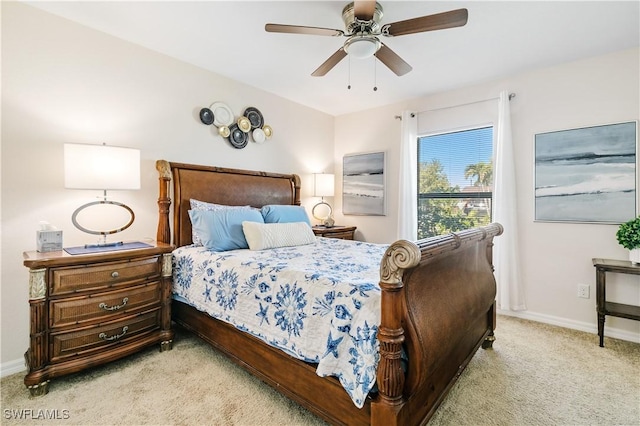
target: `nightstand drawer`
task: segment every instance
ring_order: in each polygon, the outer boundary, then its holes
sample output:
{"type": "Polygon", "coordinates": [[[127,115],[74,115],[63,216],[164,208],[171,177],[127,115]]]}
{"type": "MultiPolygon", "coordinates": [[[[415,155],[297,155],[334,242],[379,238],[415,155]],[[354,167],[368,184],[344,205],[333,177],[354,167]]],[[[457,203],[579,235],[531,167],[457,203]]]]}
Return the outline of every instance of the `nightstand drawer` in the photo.
{"type": "Polygon", "coordinates": [[[99,350],[103,350],[106,346],[118,344],[139,338],[142,334],[156,330],[160,328],[161,310],[158,308],[144,314],[131,316],[119,321],[64,333],[51,333],[51,362],[57,362],[69,357],[88,355],[99,350]]]}
{"type": "Polygon", "coordinates": [[[348,231],[350,232],[328,232],[324,233],[323,237],[328,238],[340,239],[353,240],[353,231],[348,231]]]}
{"type": "Polygon", "coordinates": [[[131,261],[96,264],[81,267],[63,268],[52,268],[51,295],[56,295],[82,291],[93,290],[112,287],[112,286],[138,280],[144,280],[159,277],[161,272],[161,265],[157,256],[149,258],[131,261]]]}
{"type": "Polygon", "coordinates": [[[312,228],[315,235],[321,237],[338,239],[353,240],[356,227],[354,226],[339,226],[337,225],[332,227],[319,226],[315,226],[312,228]]]}
{"type": "Polygon", "coordinates": [[[50,307],[51,317],[51,327],[61,327],[99,320],[104,321],[112,317],[158,306],[161,299],[161,289],[159,280],[148,284],[116,291],[81,297],[52,300],[50,307]]]}

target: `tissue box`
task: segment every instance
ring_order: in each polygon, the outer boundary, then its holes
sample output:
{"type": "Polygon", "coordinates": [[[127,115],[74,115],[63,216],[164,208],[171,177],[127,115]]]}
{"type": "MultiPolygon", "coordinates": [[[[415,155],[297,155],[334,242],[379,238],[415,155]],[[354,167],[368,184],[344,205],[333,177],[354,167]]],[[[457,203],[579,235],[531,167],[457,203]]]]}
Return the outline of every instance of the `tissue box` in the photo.
{"type": "Polygon", "coordinates": [[[37,231],[37,252],[45,252],[58,251],[62,250],[63,240],[63,235],[61,230],[48,230],[44,231],[37,231]]]}

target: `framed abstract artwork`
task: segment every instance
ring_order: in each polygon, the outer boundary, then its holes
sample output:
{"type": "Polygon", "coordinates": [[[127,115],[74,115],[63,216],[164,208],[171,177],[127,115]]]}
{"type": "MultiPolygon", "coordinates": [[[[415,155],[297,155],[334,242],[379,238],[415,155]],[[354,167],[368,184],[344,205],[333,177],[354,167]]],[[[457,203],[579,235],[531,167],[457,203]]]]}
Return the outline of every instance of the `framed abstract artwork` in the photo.
{"type": "Polygon", "coordinates": [[[534,146],[535,168],[534,187],[535,199],[535,221],[599,223],[623,223],[636,217],[637,169],[637,121],[626,122],[536,134],[534,146]]]}
{"type": "Polygon", "coordinates": [[[343,156],[343,203],[342,210],[345,215],[386,215],[385,196],[386,189],[385,180],[385,152],[371,152],[373,153],[351,154],[343,156]]]}

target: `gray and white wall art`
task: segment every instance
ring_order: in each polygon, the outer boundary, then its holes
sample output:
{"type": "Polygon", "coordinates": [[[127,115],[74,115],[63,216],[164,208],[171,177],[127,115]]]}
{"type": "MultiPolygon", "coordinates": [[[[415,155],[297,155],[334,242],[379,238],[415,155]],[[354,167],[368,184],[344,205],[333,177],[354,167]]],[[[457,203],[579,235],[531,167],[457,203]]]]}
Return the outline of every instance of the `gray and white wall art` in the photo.
{"type": "Polygon", "coordinates": [[[385,152],[376,152],[372,153],[344,155],[343,159],[343,214],[348,215],[385,215],[385,152]]]}
{"type": "Polygon", "coordinates": [[[637,121],[536,134],[535,139],[535,221],[622,223],[634,218],[636,214],[636,165],[637,121]]]}

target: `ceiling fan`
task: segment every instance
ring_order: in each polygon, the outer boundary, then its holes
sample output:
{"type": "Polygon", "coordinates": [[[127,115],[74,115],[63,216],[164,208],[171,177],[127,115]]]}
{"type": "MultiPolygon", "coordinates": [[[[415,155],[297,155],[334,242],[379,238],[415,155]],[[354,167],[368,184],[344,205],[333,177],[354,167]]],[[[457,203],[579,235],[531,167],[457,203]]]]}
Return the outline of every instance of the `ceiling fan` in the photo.
{"type": "Polygon", "coordinates": [[[264,26],[267,32],[302,34],[328,36],[344,36],[348,38],[342,46],[313,72],[311,76],[324,76],[348,54],[357,58],[364,58],[374,56],[378,59],[397,75],[401,76],[411,71],[412,67],[386,45],[380,41],[379,36],[391,37],[463,26],[467,23],[468,15],[467,9],[459,9],[441,13],[419,17],[382,25],[380,23],[383,13],[383,7],[375,1],[369,0],[357,0],[346,5],[342,12],[342,18],[344,22],[346,31],[335,29],[315,27],[268,23],[264,26]]]}

